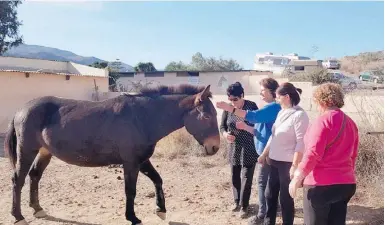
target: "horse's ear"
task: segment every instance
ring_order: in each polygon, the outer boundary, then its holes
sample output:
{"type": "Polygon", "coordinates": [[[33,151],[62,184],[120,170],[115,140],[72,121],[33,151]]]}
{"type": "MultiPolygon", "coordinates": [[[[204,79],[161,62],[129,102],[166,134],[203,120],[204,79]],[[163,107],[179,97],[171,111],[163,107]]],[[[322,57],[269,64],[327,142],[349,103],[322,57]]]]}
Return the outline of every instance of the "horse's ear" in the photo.
{"type": "Polygon", "coordinates": [[[203,91],[196,95],[195,102],[194,100],[194,105],[197,106],[206,99],[210,97],[211,97],[210,86],[211,85],[207,85],[203,91]]]}
{"type": "Polygon", "coordinates": [[[210,92],[210,85],[208,85],[202,92],[198,94],[199,100],[202,101],[209,97],[210,97],[211,93],[210,92]]]}
{"type": "Polygon", "coordinates": [[[196,100],[195,98],[194,104],[195,106],[199,105],[202,101],[209,97],[210,97],[211,93],[210,92],[210,85],[208,85],[203,91],[196,95],[196,100]]]}

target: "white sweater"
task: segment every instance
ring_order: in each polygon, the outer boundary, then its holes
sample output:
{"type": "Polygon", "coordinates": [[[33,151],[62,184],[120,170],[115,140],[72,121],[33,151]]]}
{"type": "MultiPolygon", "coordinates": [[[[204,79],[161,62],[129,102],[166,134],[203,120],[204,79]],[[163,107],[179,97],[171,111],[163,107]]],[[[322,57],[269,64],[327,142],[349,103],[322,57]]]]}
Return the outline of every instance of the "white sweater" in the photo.
{"type": "Polygon", "coordinates": [[[307,114],[300,106],[296,106],[288,109],[283,109],[279,112],[276,120],[273,126],[272,130],[272,134],[269,140],[270,148],[269,155],[270,159],[278,161],[292,162],[295,152],[304,152],[304,143],[303,139],[308,127],[309,123],[309,119],[307,114]]]}

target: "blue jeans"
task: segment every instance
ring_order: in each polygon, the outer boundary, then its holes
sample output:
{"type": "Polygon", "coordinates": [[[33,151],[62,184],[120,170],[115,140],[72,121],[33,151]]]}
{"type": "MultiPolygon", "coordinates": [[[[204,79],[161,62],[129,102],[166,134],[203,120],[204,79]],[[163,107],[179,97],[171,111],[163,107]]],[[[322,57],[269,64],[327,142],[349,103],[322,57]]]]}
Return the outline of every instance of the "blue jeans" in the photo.
{"type": "Polygon", "coordinates": [[[267,211],[267,207],[266,203],[265,192],[269,175],[270,171],[270,167],[267,163],[263,164],[257,163],[258,172],[257,173],[258,196],[259,200],[259,207],[258,216],[264,217],[267,211]]]}

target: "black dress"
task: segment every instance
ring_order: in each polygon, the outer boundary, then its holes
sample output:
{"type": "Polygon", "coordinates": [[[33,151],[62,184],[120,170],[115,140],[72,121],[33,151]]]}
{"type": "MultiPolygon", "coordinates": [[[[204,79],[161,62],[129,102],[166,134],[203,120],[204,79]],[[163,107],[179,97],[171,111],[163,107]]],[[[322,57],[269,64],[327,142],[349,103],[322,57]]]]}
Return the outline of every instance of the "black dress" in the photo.
{"type": "MultiPolygon", "coordinates": [[[[229,145],[229,158],[231,165],[252,166],[257,162],[258,156],[255,147],[253,136],[253,134],[243,130],[238,130],[236,127],[236,122],[245,120],[235,115],[230,112],[224,111],[222,115],[221,125],[220,127],[221,133],[225,132],[230,132],[230,134],[235,136],[235,141],[229,145]]],[[[248,100],[244,100],[244,104],[242,108],[244,110],[258,110],[256,103],[248,100]]],[[[254,125],[245,121],[250,127],[254,125]]]]}
{"type": "MultiPolygon", "coordinates": [[[[232,211],[242,209],[242,212],[246,212],[249,205],[253,176],[255,167],[258,157],[254,143],[253,134],[243,130],[236,129],[236,122],[244,120],[231,113],[224,111],[222,115],[221,125],[220,128],[222,133],[226,131],[235,136],[235,141],[229,145],[229,160],[231,164],[232,187],[234,199],[236,206],[232,211]]],[[[257,110],[258,108],[254,102],[246,100],[242,108],[244,110],[257,110]]],[[[250,126],[254,125],[246,122],[250,126]]]]}

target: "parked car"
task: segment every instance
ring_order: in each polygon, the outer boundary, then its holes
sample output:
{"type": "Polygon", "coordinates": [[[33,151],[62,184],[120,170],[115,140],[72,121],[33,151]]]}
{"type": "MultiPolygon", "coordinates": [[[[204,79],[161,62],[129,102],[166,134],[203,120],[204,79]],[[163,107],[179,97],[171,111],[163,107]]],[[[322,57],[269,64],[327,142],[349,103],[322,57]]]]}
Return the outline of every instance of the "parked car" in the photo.
{"type": "Polygon", "coordinates": [[[383,83],[384,81],[384,75],[383,71],[379,70],[367,70],[369,71],[364,71],[360,73],[359,78],[362,81],[368,81],[376,83],[383,83]]]}
{"type": "Polygon", "coordinates": [[[348,76],[344,75],[342,72],[336,71],[331,71],[327,74],[330,75],[341,84],[342,88],[347,89],[353,90],[358,88],[358,85],[361,84],[361,81],[355,78],[348,76]]]}
{"type": "Polygon", "coordinates": [[[327,69],[340,69],[340,65],[338,61],[336,60],[326,60],[322,62],[323,67],[325,67],[327,69]]]}

